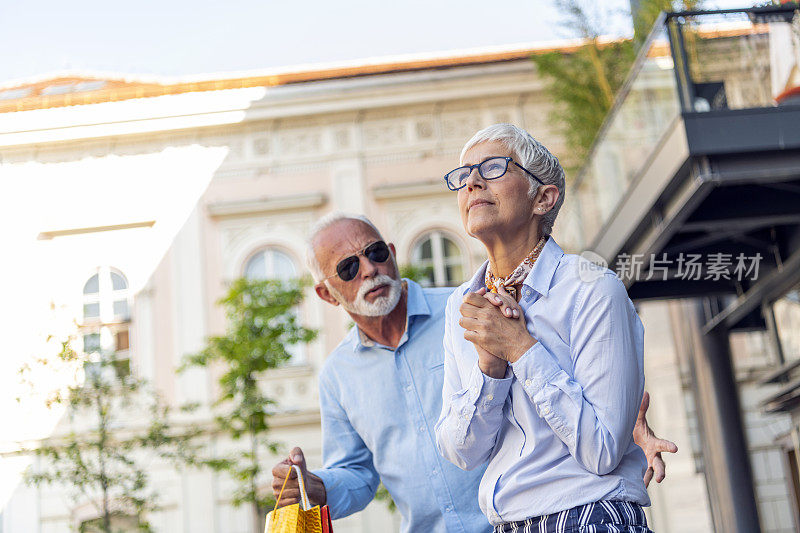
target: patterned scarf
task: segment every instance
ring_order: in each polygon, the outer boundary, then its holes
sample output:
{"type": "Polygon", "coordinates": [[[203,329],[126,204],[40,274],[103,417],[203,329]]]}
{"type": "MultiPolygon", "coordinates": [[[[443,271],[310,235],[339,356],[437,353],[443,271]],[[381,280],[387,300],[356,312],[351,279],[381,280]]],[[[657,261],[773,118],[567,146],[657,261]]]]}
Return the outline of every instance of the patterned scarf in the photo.
{"type": "Polygon", "coordinates": [[[508,293],[517,300],[517,286],[521,285],[533,267],[545,244],[547,237],[543,236],[532,250],[507,278],[503,278],[495,275],[491,272],[491,264],[487,265],[485,280],[486,287],[490,292],[497,293],[500,286],[503,286],[508,293]]]}

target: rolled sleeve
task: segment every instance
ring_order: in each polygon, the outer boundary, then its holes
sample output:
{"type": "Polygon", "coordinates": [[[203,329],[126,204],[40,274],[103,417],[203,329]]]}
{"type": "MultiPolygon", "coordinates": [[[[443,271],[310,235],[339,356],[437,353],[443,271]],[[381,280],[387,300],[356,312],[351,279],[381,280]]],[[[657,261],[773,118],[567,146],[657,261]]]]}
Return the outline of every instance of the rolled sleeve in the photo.
{"type": "Polygon", "coordinates": [[[574,444],[574,433],[569,427],[560,410],[554,407],[563,391],[563,384],[569,380],[569,376],[558,364],[555,358],[542,343],[537,342],[519,359],[510,365],[514,375],[536,408],[538,415],[546,421],[562,441],[569,446],[574,444]]]}
{"type": "Polygon", "coordinates": [[[465,470],[471,470],[484,463],[491,453],[503,421],[503,406],[509,393],[513,376],[508,368],[504,378],[496,379],[484,374],[478,366],[477,353],[460,353],[456,347],[464,345],[452,337],[462,333],[461,327],[454,327],[457,322],[452,312],[452,297],[446,309],[444,344],[445,356],[445,372],[442,411],[435,429],[437,444],[440,454],[454,464],[465,470]],[[464,365],[470,369],[463,378],[459,372],[459,360],[470,358],[474,361],[471,365],[464,365]]]}
{"type": "Polygon", "coordinates": [[[360,475],[357,471],[344,468],[325,468],[311,471],[321,479],[326,491],[326,503],[331,511],[332,519],[339,519],[347,516],[364,508],[373,499],[375,492],[369,485],[368,475],[360,475]]]}
{"type": "Polygon", "coordinates": [[[373,498],[378,486],[380,479],[374,467],[372,454],[351,424],[339,402],[335,393],[335,387],[320,379],[320,396],[323,448],[323,468],[312,472],[321,478],[325,487],[327,503],[333,519],[342,518],[364,509],[373,498]]]}

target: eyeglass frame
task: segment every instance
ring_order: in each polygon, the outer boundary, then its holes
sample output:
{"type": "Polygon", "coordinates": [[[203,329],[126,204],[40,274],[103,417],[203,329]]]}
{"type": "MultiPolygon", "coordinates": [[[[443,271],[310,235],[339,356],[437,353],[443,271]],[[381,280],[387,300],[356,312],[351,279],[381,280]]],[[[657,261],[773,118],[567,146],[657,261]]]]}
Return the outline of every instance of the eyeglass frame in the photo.
{"type": "Polygon", "coordinates": [[[355,279],[357,276],[360,269],[360,260],[358,261],[359,267],[352,279],[347,280],[343,279],[338,271],[338,268],[341,263],[349,259],[354,258],[358,259],[359,256],[364,256],[369,261],[376,264],[376,262],[366,256],[366,250],[376,244],[382,243],[386,248],[388,252],[387,258],[385,260],[377,262],[379,264],[385,263],[391,257],[392,253],[388,243],[379,239],[369,244],[360,250],[343,258],[337,262],[335,267],[337,271],[335,274],[325,277],[320,281],[325,281],[338,276],[342,281],[346,283],[355,279]]]}
{"type": "Polygon", "coordinates": [[[452,191],[457,191],[466,186],[466,181],[459,187],[453,188],[448,178],[449,175],[461,169],[469,169],[468,177],[476,167],[481,178],[487,181],[498,179],[506,175],[508,171],[508,164],[512,162],[530,176],[542,185],[546,185],[543,181],[534,174],[518,163],[511,157],[504,156],[492,156],[476,164],[458,167],[445,174],[444,179],[448,188],[452,191]],[[506,162],[506,170],[499,176],[492,178],[485,178],[481,169],[481,165],[493,159],[504,159],[506,162]]]}

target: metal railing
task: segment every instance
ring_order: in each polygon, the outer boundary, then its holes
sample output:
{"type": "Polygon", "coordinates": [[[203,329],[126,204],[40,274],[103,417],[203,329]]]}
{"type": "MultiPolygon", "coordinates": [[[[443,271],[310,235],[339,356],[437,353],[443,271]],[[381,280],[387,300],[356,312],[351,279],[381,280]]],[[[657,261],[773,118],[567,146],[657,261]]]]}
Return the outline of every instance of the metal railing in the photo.
{"type": "Polygon", "coordinates": [[[576,200],[574,220],[580,228],[582,246],[592,242],[611,218],[625,193],[637,178],[664,136],[681,114],[773,106],[793,101],[792,87],[800,84],[800,19],[793,7],[760,8],[670,13],[662,13],[638,54],[633,66],[592,146],[586,161],[570,188],[570,197],[576,200]]]}

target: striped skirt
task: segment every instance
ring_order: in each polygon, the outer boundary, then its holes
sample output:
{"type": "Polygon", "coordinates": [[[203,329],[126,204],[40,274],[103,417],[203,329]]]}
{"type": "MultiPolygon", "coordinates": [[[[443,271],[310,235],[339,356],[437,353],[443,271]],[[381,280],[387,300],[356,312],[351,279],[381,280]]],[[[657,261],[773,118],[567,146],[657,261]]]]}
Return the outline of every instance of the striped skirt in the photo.
{"type": "Polygon", "coordinates": [[[508,532],[521,533],[653,533],[648,529],[645,515],[641,506],[635,503],[620,501],[601,501],[580,506],[560,512],[527,519],[523,521],[505,523],[495,526],[494,533],[504,533],[508,532]]]}

